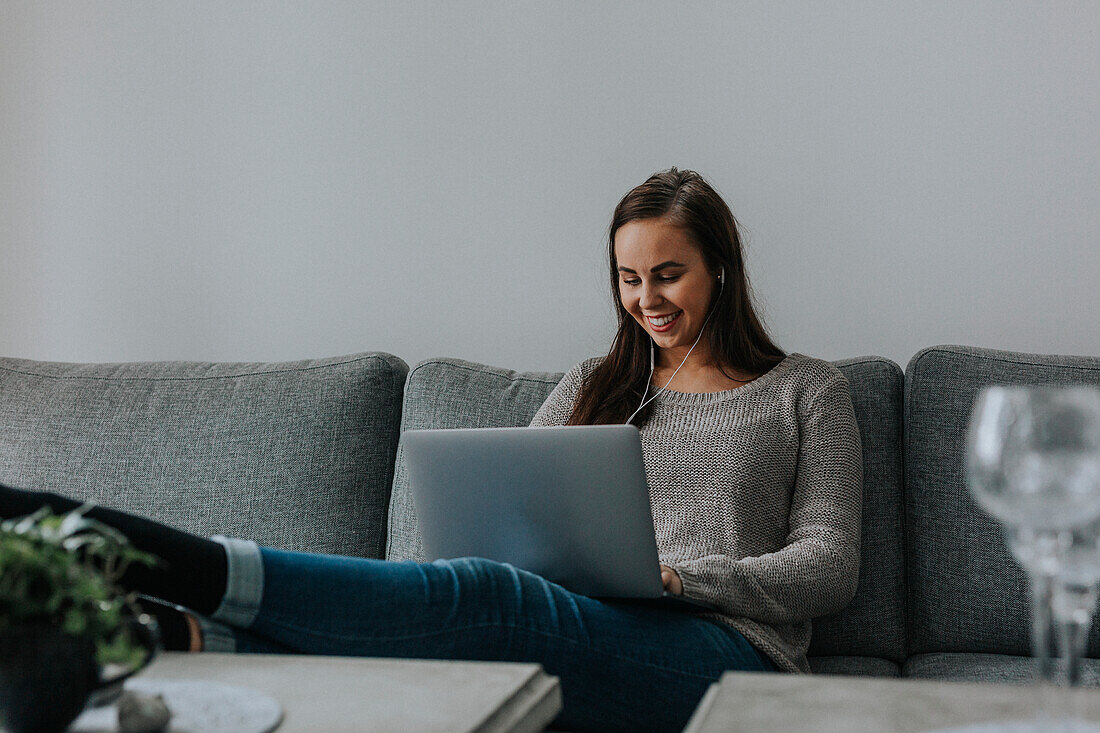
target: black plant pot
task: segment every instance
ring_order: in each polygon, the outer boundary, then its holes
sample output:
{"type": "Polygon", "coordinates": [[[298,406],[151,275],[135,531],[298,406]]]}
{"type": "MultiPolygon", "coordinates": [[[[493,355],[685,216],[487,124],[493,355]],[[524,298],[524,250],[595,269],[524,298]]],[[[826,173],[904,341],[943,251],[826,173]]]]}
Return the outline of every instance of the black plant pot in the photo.
{"type": "Polygon", "coordinates": [[[82,710],[89,694],[99,684],[98,671],[91,640],[70,636],[53,625],[27,624],[0,631],[0,721],[13,733],[53,733],[63,731],[82,710]]]}

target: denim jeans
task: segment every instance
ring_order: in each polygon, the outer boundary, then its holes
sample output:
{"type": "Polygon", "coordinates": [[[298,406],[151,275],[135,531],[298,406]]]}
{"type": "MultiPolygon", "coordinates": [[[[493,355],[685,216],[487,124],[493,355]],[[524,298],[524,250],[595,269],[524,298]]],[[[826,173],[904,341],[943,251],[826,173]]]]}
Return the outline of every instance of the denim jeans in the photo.
{"type": "MultiPolygon", "coordinates": [[[[504,564],[474,557],[423,564],[308,554],[261,548],[247,542],[221,539],[229,557],[229,588],[213,619],[228,624],[236,651],[534,662],[561,679],[564,708],[553,727],[572,730],[681,731],[708,686],[726,670],[774,671],[775,667],[736,630],[680,611],[638,603],[601,601],[573,593],[534,574],[504,564]]],[[[209,649],[216,636],[218,627],[207,624],[209,649]]]]}

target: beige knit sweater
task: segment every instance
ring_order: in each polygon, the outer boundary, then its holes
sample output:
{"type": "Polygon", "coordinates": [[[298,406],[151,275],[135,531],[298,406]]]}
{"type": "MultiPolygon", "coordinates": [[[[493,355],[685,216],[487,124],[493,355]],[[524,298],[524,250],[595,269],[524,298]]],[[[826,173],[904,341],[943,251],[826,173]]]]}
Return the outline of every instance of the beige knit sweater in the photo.
{"type": "MultiPolygon", "coordinates": [[[[862,490],[862,449],[846,378],[828,362],[793,353],[770,371],[740,388],[713,393],[662,392],[653,403],[654,410],[640,432],[660,560],[680,575],[686,596],[710,601],[721,610],[702,617],[733,626],[782,670],[810,672],[807,660],[812,618],[840,610],[854,597],[858,576],[862,490]]],[[[536,414],[531,425],[565,425],[583,380],[600,361],[592,358],[569,370],[536,414]]]]}

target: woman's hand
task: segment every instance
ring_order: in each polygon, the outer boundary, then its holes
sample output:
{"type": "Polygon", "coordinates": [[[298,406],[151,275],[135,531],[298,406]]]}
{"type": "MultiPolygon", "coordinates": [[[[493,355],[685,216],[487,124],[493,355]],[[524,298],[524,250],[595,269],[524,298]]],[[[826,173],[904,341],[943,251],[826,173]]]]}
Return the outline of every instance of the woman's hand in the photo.
{"type": "Polygon", "coordinates": [[[676,571],[665,565],[660,565],[661,575],[663,584],[666,591],[676,595],[682,595],[683,591],[682,581],[676,571]]]}

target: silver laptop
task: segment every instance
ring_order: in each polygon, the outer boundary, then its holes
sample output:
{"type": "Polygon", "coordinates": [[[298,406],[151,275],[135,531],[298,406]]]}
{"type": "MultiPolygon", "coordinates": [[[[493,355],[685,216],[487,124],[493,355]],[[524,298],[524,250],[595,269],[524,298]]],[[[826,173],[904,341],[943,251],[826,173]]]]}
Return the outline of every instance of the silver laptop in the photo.
{"type": "Polygon", "coordinates": [[[597,426],[408,430],[401,436],[410,485],[427,559],[481,557],[508,563],[537,574],[572,591],[592,597],[614,599],[659,599],[660,604],[712,608],[709,604],[669,594],[663,588],[638,428],[628,425],[597,426]]]}

